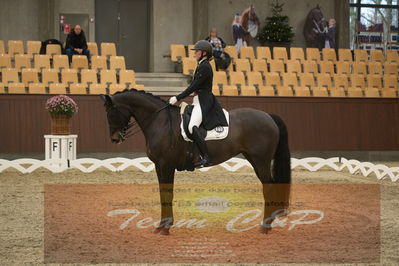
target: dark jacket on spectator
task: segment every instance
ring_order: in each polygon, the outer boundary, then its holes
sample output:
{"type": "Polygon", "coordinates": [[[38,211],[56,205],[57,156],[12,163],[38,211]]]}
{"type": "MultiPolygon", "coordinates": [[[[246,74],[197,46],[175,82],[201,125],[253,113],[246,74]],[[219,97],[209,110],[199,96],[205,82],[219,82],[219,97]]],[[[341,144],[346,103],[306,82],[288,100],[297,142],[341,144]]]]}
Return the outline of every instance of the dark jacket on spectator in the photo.
{"type": "Polygon", "coordinates": [[[72,49],[76,48],[86,50],[87,48],[87,44],[84,32],[83,33],[83,29],[79,35],[77,35],[73,30],[68,34],[66,42],[65,49],[71,48],[72,49]]]}
{"type": "Polygon", "coordinates": [[[325,37],[329,42],[330,48],[336,49],[334,48],[336,48],[335,43],[336,27],[334,25],[333,27],[329,27],[325,37]]]}

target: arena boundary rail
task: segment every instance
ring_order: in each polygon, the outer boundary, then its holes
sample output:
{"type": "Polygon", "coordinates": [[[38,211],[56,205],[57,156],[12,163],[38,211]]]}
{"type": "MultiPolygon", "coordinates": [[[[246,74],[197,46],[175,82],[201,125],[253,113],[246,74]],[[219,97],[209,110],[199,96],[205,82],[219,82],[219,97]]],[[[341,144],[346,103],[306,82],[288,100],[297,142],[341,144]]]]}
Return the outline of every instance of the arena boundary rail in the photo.
{"type": "MultiPolygon", "coordinates": [[[[22,159],[10,160],[0,159],[0,173],[11,167],[24,174],[31,173],[36,170],[42,168],[46,169],[54,173],[59,173],[71,169],[77,169],[84,173],[90,173],[102,167],[114,172],[118,171],[122,171],[130,167],[135,167],[144,172],[149,172],[154,170],[154,165],[147,157],[143,157],[132,159],[118,157],[103,160],[88,158],[83,158],[69,161],[51,160],[22,159]]],[[[336,171],[343,171],[345,168],[350,174],[354,174],[358,173],[366,177],[373,174],[380,180],[386,178],[390,178],[393,183],[399,180],[399,167],[390,167],[380,164],[374,164],[370,162],[361,162],[357,160],[350,160],[340,157],[334,157],[326,159],[316,157],[300,158],[291,158],[291,168],[294,169],[298,167],[302,167],[309,171],[314,172],[319,170],[324,167],[328,167],[336,171]]],[[[239,158],[233,158],[223,163],[218,165],[231,172],[236,171],[245,166],[253,168],[247,160],[239,158]]],[[[199,169],[203,172],[210,170],[212,167],[199,169]]]]}

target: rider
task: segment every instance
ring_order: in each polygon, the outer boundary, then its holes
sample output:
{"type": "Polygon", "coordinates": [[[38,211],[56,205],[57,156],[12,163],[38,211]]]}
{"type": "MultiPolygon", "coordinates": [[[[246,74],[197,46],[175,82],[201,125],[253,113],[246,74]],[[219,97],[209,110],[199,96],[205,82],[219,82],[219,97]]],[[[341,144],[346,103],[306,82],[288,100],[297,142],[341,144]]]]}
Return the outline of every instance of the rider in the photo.
{"type": "Polygon", "coordinates": [[[200,124],[207,130],[211,130],[218,126],[226,126],[228,125],[222,109],[216,98],[212,93],[213,70],[209,62],[212,57],[212,46],[209,42],[202,40],[197,42],[192,50],[195,50],[195,57],[198,63],[193,79],[188,88],[177,96],[174,96],[169,99],[169,103],[172,105],[188,96],[192,93],[194,93],[193,102],[194,107],[192,113],[188,128],[201,154],[202,160],[196,163],[195,162],[195,167],[208,166],[210,165],[210,159],[206,143],[199,130],[200,124]]]}

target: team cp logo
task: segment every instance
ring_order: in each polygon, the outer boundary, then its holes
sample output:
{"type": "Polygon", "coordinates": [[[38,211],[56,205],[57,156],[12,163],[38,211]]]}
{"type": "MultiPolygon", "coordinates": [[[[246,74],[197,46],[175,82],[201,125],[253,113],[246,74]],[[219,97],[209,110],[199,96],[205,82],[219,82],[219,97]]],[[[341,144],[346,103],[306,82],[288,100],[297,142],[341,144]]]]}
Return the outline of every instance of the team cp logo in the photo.
{"type": "Polygon", "coordinates": [[[216,132],[218,133],[222,133],[224,130],[225,129],[221,126],[217,126],[215,129],[216,132]]]}

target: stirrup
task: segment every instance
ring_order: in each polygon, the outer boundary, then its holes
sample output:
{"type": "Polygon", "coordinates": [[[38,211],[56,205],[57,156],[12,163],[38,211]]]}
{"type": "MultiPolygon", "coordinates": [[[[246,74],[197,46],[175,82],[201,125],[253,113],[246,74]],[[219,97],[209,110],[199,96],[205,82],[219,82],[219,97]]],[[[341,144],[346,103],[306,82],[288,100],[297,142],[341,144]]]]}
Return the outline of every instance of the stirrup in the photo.
{"type": "Polygon", "coordinates": [[[194,167],[196,168],[200,168],[207,167],[211,165],[210,162],[209,156],[207,160],[205,158],[201,158],[201,160],[195,163],[194,162],[194,167]]]}

